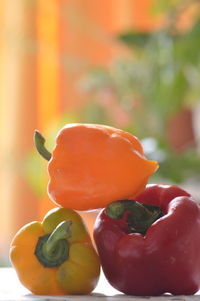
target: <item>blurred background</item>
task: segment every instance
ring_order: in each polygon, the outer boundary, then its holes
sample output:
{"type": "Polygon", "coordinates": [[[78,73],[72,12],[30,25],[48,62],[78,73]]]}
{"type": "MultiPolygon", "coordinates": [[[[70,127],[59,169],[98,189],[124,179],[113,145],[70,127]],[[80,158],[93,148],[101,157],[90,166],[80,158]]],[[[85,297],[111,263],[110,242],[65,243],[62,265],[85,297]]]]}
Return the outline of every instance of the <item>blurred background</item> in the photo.
{"type": "MultiPolygon", "coordinates": [[[[129,131],[138,137],[143,144],[146,156],[159,161],[160,167],[156,174],[149,180],[152,182],[177,184],[188,190],[199,202],[200,155],[200,1],[196,0],[103,0],[99,1],[87,0],[45,0],[1,0],[0,5],[0,178],[0,266],[9,266],[8,251],[10,242],[14,234],[26,223],[42,218],[49,209],[55,207],[47,197],[46,186],[48,181],[47,164],[36,152],[33,141],[34,129],[40,130],[46,138],[46,144],[49,150],[53,149],[56,133],[65,123],[76,122],[103,123],[129,131]]],[[[96,212],[83,213],[91,232],[96,212]]]]}

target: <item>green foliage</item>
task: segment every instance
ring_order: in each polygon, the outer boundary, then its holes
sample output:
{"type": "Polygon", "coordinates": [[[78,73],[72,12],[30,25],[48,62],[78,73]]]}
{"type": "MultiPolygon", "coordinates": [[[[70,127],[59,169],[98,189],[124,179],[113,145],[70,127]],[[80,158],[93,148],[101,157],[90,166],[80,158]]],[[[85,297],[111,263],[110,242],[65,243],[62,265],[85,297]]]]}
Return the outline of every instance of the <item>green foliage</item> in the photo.
{"type": "Polygon", "coordinates": [[[159,182],[160,178],[165,180],[167,179],[171,181],[171,183],[181,184],[186,179],[190,179],[199,178],[200,162],[200,157],[198,153],[193,149],[187,149],[183,154],[176,153],[172,151],[167,147],[163,145],[159,145],[155,142],[156,147],[152,152],[148,152],[144,145],[144,150],[146,149],[148,158],[153,160],[157,160],[159,164],[159,168],[158,172],[151,176],[151,182],[159,182]]]}
{"type": "Polygon", "coordinates": [[[146,68],[146,77],[140,77],[140,80],[137,86],[138,90],[146,101],[146,104],[151,103],[155,110],[161,114],[164,120],[181,109],[183,107],[191,103],[191,99],[194,95],[198,96],[200,92],[199,84],[200,68],[200,55],[199,51],[200,43],[200,21],[198,21],[192,29],[192,30],[184,34],[173,34],[165,29],[149,34],[145,34],[145,40],[143,34],[133,32],[132,34],[129,32],[124,34],[119,36],[119,40],[124,42],[126,44],[134,51],[136,46],[138,52],[138,42],[140,35],[143,42],[139,54],[137,51],[137,59],[140,65],[140,69],[146,68]],[[142,87],[146,87],[143,91],[142,87]]]}
{"type": "MultiPolygon", "coordinates": [[[[159,147],[158,150],[164,152],[165,156],[160,165],[159,176],[170,179],[174,182],[178,183],[191,175],[199,176],[200,164],[200,160],[199,156],[195,150],[190,150],[178,155],[174,153],[169,144],[167,138],[166,131],[170,118],[180,111],[188,107],[191,108],[199,101],[200,91],[200,20],[196,20],[194,26],[186,32],[177,32],[175,19],[179,14],[187,3],[171,0],[173,1],[161,1],[158,10],[163,11],[163,9],[169,13],[169,18],[172,18],[167,27],[150,33],[131,31],[120,33],[117,37],[119,41],[127,46],[131,53],[127,57],[119,58],[112,62],[107,68],[99,67],[95,67],[86,78],[82,81],[82,87],[92,95],[92,103],[98,102],[98,106],[103,110],[103,105],[101,108],[101,100],[104,101],[103,91],[109,91],[115,101],[122,109],[126,111],[130,119],[129,124],[123,128],[137,135],[140,139],[148,137],[154,137],[158,143],[159,147]]],[[[106,117],[115,125],[111,115],[106,117]]],[[[108,113],[107,107],[104,110],[108,113]]],[[[105,114],[101,113],[105,119],[105,114]]]]}
{"type": "Polygon", "coordinates": [[[200,165],[200,156],[193,150],[189,150],[182,154],[183,155],[177,154],[172,153],[174,152],[169,152],[166,157],[164,161],[160,163],[159,173],[163,178],[168,179],[169,179],[174,183],[180,184],[181,183],[186,179],[195,178],[199,177],[200,165]]]}
{"type": "Polygon", "coordinates": [[[136,46],[141,47],[145,46],[148,41],[150,37],[150,34],[146,33],[144,33],[130,32],[132,31],[124,33],[118,35],[118,39],[129,46],[133,46],[132,45],[136,46]]]}
{"type": "Polygon", "coordinates": [[[184,5],[184,1],[180,0],[167,0],[169,1],[163,0],[154,0],[153,2],[152,11],[153,13],[158,14],[163,13],[167,14],[167,12],[173,12],[178,9],[184,5]]]}

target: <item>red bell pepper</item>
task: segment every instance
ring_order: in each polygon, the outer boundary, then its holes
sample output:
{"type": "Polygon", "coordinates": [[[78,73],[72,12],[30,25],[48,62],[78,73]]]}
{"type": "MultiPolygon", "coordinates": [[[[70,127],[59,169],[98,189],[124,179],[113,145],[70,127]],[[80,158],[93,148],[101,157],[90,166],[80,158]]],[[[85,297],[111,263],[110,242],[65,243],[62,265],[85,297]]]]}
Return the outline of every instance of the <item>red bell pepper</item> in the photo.
{"type": "Polygon", "coordinates": [[[142,296],[161,295],[168,292],[174,295],[181,295],[179,294],[191,295],[197,292],[200,287],[200,205],[193,199],[189,193],[174,185],[157,185],[147,185],[146,190],[132,200],[123,200],[110,203],[107,208],[103,209],[97,218],[94,229],[94,237],[104,273],[110,284],[118,290],[126,294],[142,296]]]}

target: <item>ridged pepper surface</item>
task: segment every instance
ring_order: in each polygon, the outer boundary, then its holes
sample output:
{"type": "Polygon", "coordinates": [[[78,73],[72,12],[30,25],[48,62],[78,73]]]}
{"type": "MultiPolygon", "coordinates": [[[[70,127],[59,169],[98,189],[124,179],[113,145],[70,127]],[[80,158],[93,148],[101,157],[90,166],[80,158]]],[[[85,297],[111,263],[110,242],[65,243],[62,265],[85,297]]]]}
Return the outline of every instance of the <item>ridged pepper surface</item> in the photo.
{"type": "Polygon", "coordinates": [[[148,185],[146,189],[132,200],[127,200],[117,201],[110,204],[101,212],[96,221],[94,231],[94,236],[104,273],[111,285],[125,294],[142,296],[161,295],[165,293],[170,293],[176,295],[191,295],[197,292],[200,288],[200,208],[198,203],[192,198],[190,194],[178,187],[173,185],[148,185]]]}
{"type": "MultiPolygon", "coordinates": [[[[144,189],[150,176],[157,170],[159,164],[155,161],[150,161],[145,158],[141,143],[136,137],[129,133],[119,129],[103,125],[78,123],[76,124],[68,124],[59,131],[57,135],[56,142],[52,155],[38,147],[40,153],[44,154],[49,161],[48,168],[49,177],[48,192],[50,199],[57,204],[63,207],[79,210],[86,210],[106,207],[108,203],[116,200],[129,197],[134,196],[144,189]]],[[[36,137],[39,137],[38,132],[36,137]]]]}
{"type": "Polygon", "coordinates": [[[45,295],[72,295],[76,294],[80,295],[90,293],[95,287],[99,278],[100,268],[99,258],[92,244],[91,240],[80,215],[75,211],[63,208],[56,208],[49,211],[42,222],[35,221],[24,226],[15,236],[11,244],[10,253],[11,262],[17,273],[22,284],[34,294],[45,295]]]}

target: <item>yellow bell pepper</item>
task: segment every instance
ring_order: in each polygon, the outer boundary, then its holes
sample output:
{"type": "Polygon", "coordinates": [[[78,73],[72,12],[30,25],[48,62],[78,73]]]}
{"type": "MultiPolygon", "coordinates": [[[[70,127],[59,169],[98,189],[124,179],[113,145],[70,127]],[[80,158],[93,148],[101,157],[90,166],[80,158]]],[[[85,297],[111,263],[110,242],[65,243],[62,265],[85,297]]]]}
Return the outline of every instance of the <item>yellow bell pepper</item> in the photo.
{"type": "Polygon", "coordinates": [[[95,287],[99,278],[100,268],[99,258],[93,246],[87,230],[80,215],[73,210],[64,208],[55,208],[47,213],[42,222],[35,221],[24,226],[15,236],[11,244],[10,251],[10,260],[15,269],[22,284],[34,294],[47,295],[59,295],[86,294],[90,293],[95,287]]]}

